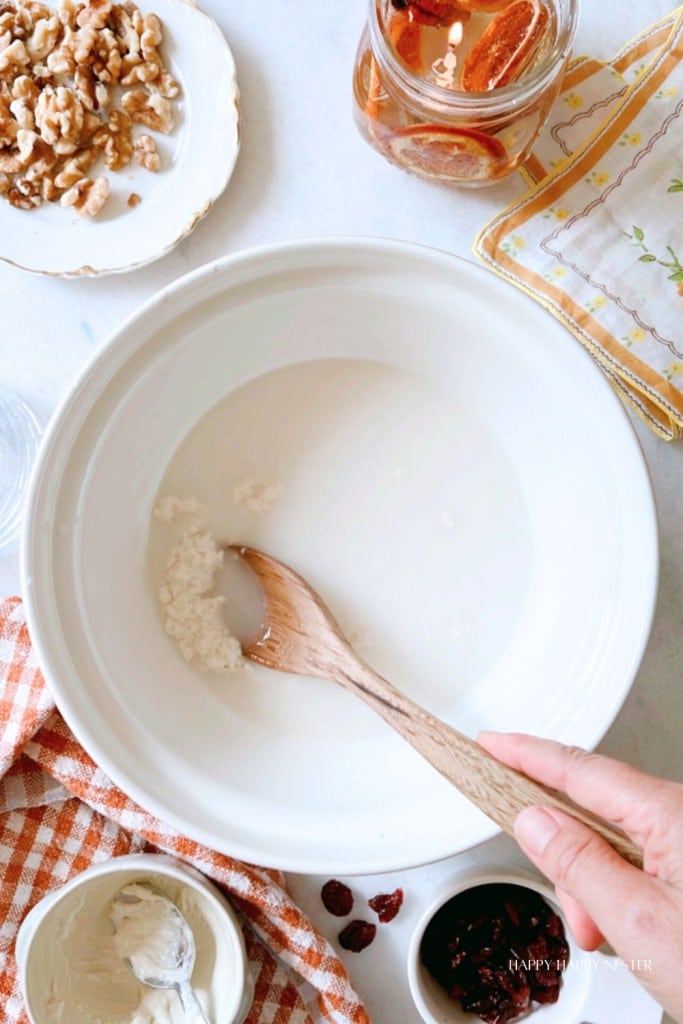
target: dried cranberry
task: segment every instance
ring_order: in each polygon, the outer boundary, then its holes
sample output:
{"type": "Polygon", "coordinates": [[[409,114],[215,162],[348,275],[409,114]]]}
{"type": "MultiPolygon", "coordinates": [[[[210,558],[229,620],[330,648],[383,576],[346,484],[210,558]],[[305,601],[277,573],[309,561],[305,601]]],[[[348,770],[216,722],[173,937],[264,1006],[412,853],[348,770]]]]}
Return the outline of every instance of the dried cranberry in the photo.
{"type": "Polygon", "coordinates": [[[354,901],[351,889],[345,884],[335,879],[331,879],[322,886],[321,893],[321,899],[326,909],[332,914],[339,917],[348,915],[352,910],[354,901]]]}
{"type": "Polygon", "coordinates": [[[340,944],[344,949],[355,952],[359,952],[369,946],[374,939],[377,930],[375,924],[359,920],[352,920],[339,934],[338,939],[340,944]]]}
{"type": "Polygon", "coordinates": [[[464,1009],[476,1013],[487,1024],[507,1024],[530,1012],[534,1001],[538,1004],[553,1003],[559,998],[562,971],[567,964],[569,953],[562,922],[539,894],[519,886],[492,884],[477,887],[455,897],[439,910],[426,929],[421,948],[422,961],[433,976],[446,990],[451,997],[460,1001],[464,1009]]]}
{"type": "Polygon", "coordinates": [[[398,887],[395,891],[389,894],[378,894],[368,901],[370,908],[376,912],[381,923],[387,923],[396,917],[403,903],[403,890],[398,887]]]}

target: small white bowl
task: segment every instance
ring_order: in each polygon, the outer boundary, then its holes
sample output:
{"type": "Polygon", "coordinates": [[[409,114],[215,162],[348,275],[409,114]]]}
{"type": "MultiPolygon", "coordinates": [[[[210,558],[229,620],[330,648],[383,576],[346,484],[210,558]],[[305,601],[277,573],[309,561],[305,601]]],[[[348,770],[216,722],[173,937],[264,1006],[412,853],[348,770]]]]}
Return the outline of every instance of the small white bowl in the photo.
{"type": "Polygon", "coordinates": [[[541,895],[562,919],[570,950],[567,967],[563,973],[559,999],[556,1003],[542,1006],[535,1004],[532,1012],[522,1019],[538,1024],[623,1024],[623,1020],[636,1020],[641,1024],[660,1024],[663,1010],[636,980],[623,960],[597,952],[589,954],[576,946],[551,887],[537,875],[518,867],[513,868],[496,865],[474,865],[466,868],[446,881],[419,918],[409,947],[408,958],[408,974],[410,991],[416,1007],[425,1024],[474,1024],[481,1018],[463,1010],[459,1001],[450,998],[421,962],[421,943],[427,927],[437,911],[451,899],[468,889],[492,883],[503,883],[525,887],[541,895]]]}
{"type": "Polygon", "coordinates": [[[241,928],[232,907],[219,891],[198,871],[164,854],[122,855],[87,869],[41,900],[24,919],[17,936],[16,957],[26,1009],[31,1024],[47,1024],[60,1018],[71,1024],[84,1024],[109,1010],[133,1013],[141,996],[158,998],[154,991],[141,986],[118,956],[109,933],[109,909],[113,896],[123,886],[134,881],[151,883],[179,903],[194,932],[197,954],[192,981],[204,1008],[214,1024],[242,1024],[253,1000],[253,983],[248,966],[241,928]],[[63,1017],[55,1017],[55,1006],[64,998],[63,1017]]]}

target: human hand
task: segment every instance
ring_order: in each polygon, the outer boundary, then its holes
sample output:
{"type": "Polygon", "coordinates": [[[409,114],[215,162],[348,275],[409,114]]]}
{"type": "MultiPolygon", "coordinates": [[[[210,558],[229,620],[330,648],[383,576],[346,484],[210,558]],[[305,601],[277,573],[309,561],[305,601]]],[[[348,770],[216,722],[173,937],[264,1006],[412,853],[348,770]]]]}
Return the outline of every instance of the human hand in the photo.
{"type": "Polygon", "coordinates": [[[566,813],[550,808],[528,807],[518,815],[515,825],[516,838],[524,853],[555,885],[558,899],[577,944],[587,950],[595,950],[606,940],[668,1013],[683,1024],[683,784],[662,780],[613,759],[531,736],[482,732],[477,742],[497,759],[552,788],[565,792],[574,802],[622,828],[644,851],[644,870],[640,870],[623,860],[601,837],[566,813]]]}

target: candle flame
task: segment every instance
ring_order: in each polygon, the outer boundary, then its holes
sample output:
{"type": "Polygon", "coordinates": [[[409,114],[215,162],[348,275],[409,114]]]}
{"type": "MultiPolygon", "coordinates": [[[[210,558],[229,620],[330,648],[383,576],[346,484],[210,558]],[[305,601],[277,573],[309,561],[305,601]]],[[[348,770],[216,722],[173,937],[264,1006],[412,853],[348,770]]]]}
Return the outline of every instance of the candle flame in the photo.
{"type": "Polygon", "coordinates": [[[453,23],[450,28],[448,34],[448,45],[454,47],[461,43],[463,38],[463,26],[462,22],[458,20],[453,23]]]}

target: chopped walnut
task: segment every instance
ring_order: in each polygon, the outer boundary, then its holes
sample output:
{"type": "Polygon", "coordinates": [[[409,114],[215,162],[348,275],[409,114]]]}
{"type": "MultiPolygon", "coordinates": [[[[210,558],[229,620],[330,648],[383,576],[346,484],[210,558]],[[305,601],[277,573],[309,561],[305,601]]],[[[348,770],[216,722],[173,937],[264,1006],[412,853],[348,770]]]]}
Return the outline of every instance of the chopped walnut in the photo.
{"type": "Polygon", "coordinates": [[[35,125],[32,106],[24,99],[14,99],[10,105],[10,111],[19,129],[33,129],[35,125]]]}
{"type": "Polygon", "coordinates": [[[72,0],[60,0],[57,11],[59,19],[64,26],[73,30],[76,26],[76,21],[78,10],[80,5],[75,4],[72,0]]]}
{"type": "Polygon", "coordinates": [[[100,177],[95,180],[88,178],[83,178],[78,181],[68,190],[62,194],[60,202],[65,207],[73,206],[81,216],[93,217],[100,212],[109,194],[109,183],[107,177],[100,177]]]}
{"type": "Polygon", "coordinates": [[[15,69],[22,69],[30,63],[30,58],[22,39],[15,38],[12,42],[0,49],[0,74],[4,74],[15,69]]]}
{"type": "Polygon", "coordinates": [[[153,138],[146,134],[140,134],[135,139],[133,146],[137,163],[149,171],[157,173],[160,169],[160,158],[153,138]]]}
{"type": "Polygon", "coordinates": [[[54,167],[58,159],[52,148],[32,130],[20,129],[17,135],[17,140],[19,155],[23,166],[27,168],[25,176],[31,180],[38,178],[54,167]]]}
{"type": "Polygon", "coordinates": [[[141,19],[136,26],[134,20],[133,13],[128,11],[125,7],[117,4],[113,8],[111,14],[111,23],[119,43],[119,47],[124,58],[140,55],[140,29],[142,24],[141,19]]]}
{"type": "Polygon", "coordinates": [[[40,20],[51,17],[52,12],[49,6],[37,0],[19,0],[18,6],[25,12],[28,18],[27,27],[28,27],[40,20]]]}
{"type": "Polygon", "coordinates": [[[98,32],[92,54],[94,72],[99,80],[106,84],[115,84],[120,80],[122,61],[116,38],[111,29],[105,28],[98,32]]]}
{"type": "Polygon", "coordinates": [[[76,15],[76,22],[80,27],[89,26],[95,29],[100,29],[105,27],[111,14],[112,8],[112,0],[89,0],[89,3],[81,6],[76,15]]]}
{"type": "Polygon", "coordinates": [[[22,171],[23,165],[18,151],[16,149],[9,152],[0,151],[0,173],[12,174],[16,174],[22,171]]]}
{"type": "Polygon", "coordinates": [[[109,101],[110,93],[110,88],[97,78],[93,66],[77,66],[74,73],[74,84],[78,97],[86,109],[95,111],[106,107],[109,101]]]}
{"type": "Polygon", "coordinates": [[[42,200],[41,188],[39,184],[26,178],[16,178],[14,184],[6,193],[8,201],[14,206],[24,210],[30,210],[35,208],[41,204],[42,200]]]}
{"type": "Polygon", "coordinates": [[[76,68],[76,62],[74,54],[74,33],[69,29],[63,39],[61,45],[55,48],[46,58],[46,65],[49,72],[56,75],[73,75],[76,68]]]}
{"type": "Polygon", "coordinates": [[[136,87],[123,94],[122,106],[133,122],[141,124],[153,131],[157,131],[167,134],[173,129],[174,124],[172,108],[168,100],[157,92],[148,93],[145,89],[136,87]]]}
{"type": "Polygon", "coordinates": [[[22,75],[13,80],[11,92],[13,99],[18,100],[23,100],[32,106],[34,105],[40,93],[40,88],[29,75],[22,75]]]}
{"type": "Polygon", "coordinates": [[[115,109],[110,112],[108,123],[97,132],[93,138],[93,144],[103,150],[106,165],[108,169],[116,171],[121,169],[129,164],[133,154],[133,145],[131,133],[131,122],[129,116],[120,110],[115,109]]]}
{"type": "Polygon", "coordinates": [[[56,185],[54,179],[50,173],[44,173],[40,179],[40,187],[42,200],[50,202],[55,202],[61,197],[61,191],[56,185]]]}
{"type": "Polygon", "coordinates": [[[23,165],[28,164],[39,137],[34,131],[22,128],[17,132],[17,144],[20,159],[23,165]]]}
{"type": "Polygon", "coordinates": [[[170,73],[163,70],[159,77],[154,84],[156,90],[164,97],[168,99],[173,99],[179,96],[180,90],[180,86],[170,73]]]}
{"type": "MultiPolygon", "coordinates": [[[[142,201],[141,196],[137,193],[133,192],[128,196],[127,204],[130,208],[134,208],[139,205],[142,201]]],[[[1,189],[2,183],[0,179],[0,191],[1,189]]]]}
{"type": "Polygon", "coordinates": [[[164,65],[160,52],[164,28],[156,13],[142,14],[133,0],[59,0],[55,9],[40,0],[0,0],[0,193],[20,209],[32,209],[44,200],[71,205],[86,217],[97,213],[107,198],[109,187],[106,177],[87,176],[100,156],[109,170],[118,171],[128,165],[134,154],[139,165],[155,173],[161,165],[153,137],[144,133],[134,140],[131,121],[153,132],[171,132],[174,122],[172,102],[180,94],[180,87],[164,65]]]}
{"type": "Polygon", "coordinates": [[[151,13],[144,16],[143,21],[143,29],[140,35],[140,46],[144,60],[161,63],[158,54],[158,48],[162,42],[163,38],[163,34],[161,22],[156,14],[151,13]]]}
{"type": "Polygon", "coordinates": [[[16,139],[18,127],[10,109],[11,105],[5,98],[0,97],[0,148],[12,146],[16,139]]]}
{"type": "Polygon", "coordinates": [[[75,152],[79,147],[81,132],[83,127],[84,113],[83,105],[74,92],[62,85],[55,88],[48,86],[41,93],[37,100],[34,113],[36,125],[42,138],[49,144],[53,146],[56,153],[65,155],[75,152]]]}
{"type": "Polygon", "coordinates": [[[57,14],[50,17],[45,17],[36,22],[33,32],[27,41],[26,48],[31,61],[35,63],[43,60],[53,51],[62,28],[57,14]]]}
{"type": "Polygon", "coordinates": [[[59,189],[69,189],[85,176],[87,172],[95,162],[98,156],[98,150],[92,146],[83,149],[78,153],[66,161],[54,178],[54,184],[59,189]]]}

